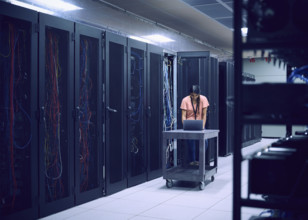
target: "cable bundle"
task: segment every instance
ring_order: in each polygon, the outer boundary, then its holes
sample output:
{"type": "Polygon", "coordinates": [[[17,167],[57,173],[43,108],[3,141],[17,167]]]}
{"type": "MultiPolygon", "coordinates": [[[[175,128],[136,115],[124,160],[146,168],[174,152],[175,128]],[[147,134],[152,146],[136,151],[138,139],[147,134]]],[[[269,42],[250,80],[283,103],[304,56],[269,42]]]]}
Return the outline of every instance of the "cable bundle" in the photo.
{"type": "Polygon", "coordinates": [[[45,81],[46,95],[45,110],[44,114],[45,136],[44,144],[45,162],[45,169],[46,189],[49,196],[48,200],[55,200],[60,197],[64,196],[64,188],[62,180],[62,176],[63,168],[61,150],[61,132],[60,128],[61,122],[61,116],[60,93],[59,82],[61,79],[61,67],[59,61],[59,36],[58,36],[50,30],[46,30],[46,36],[47,36],[45,48],[46,52],[46,77],[45,81]]]}
{"type": "Polygon", "coordinates": [[[79,118],[79,132],[80,154],[80,191],[82,192],[88,189],[89,170],[90,156],[90,151],[91,153],[90,147],[92,146],[91,139],[91,132],[90,127],[93,122],[91,122],[92,111],[91,113],[89,98],[90,100],[91,91],[93,87],[92,82],[89,71],[90,67],[89,66],[89,52],[91,49],[91,44],[85,39],[80,41],[80,66],[81,64],[80,72],[80,76],[79,83],[80,87],[79,96],[79,103],[80,107],[79,118]]]}

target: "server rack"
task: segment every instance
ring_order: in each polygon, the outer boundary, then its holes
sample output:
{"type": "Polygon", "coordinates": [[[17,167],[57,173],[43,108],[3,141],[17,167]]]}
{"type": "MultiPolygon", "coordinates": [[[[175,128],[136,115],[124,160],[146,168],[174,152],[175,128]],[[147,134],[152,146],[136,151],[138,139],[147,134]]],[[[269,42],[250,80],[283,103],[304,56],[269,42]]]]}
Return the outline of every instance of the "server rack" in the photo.
{"type": "Polygon", "coordinates": [[[102,180],[103,170],[102,151],[103,147],[102,138],[102,72],[102,31],[98,29],[80,24],[75,23],[75,103],[74,105],[75,133],[75,194],[76,204],[78,204],[98,198],[103,195],[103,184],[102,180]]]}
{"type": "MultiPolygon", "coordinates": [[[[233,103],[234,95],[234,67],[233,63],[227,62],[219,62],[219,74],[220,80],[219,84],[220,96],[220,112],[219,114],[220,140],[219,156],[227,156],[233,153],[234,129],[233,130],[234,120],[234,107],[233,103]]],[[[261,140],[261,125],[255,124],[246,124],[243,126],[242,137],[242,148],[255,143],[261,140]]],[[[246,80],[247,76],[250,76],[250,80],[253,75],[245,73],[243,73],[243,80],[246,80]]]]}
{"type": "Polygon", "coordinates": [[[219,102],[220,100],[219,127],[220,132],[219,147],[219,156],[227,156],[233,153],[233,149],[234,131],[233,127],[234,123],[234,107],[231,102],[234,96],[234,64],[227,62],[219,62],[219,83],[220,97],[219,102]]]}
{"type": "Polygon", "coordinates": [[[127,63],[127,40],[123,37],[112,33],[106,32],[105,35],[104,50],[105,68],[104,66],[105,76],[104,84],[105,92],[105,98],[104,105],[106,121],[105,123],[104,130],[106,134],[105,138],[105,166],[104,170],[106,187],[106,194],[109,195],[119,191],[127,187],[127,151],[126,144],[127,136],[126,132],[127,124],[127,108],[126,110],[127,102],[127,79],[126,75],[127,63]]]}
{"type": "Polygon", "coordinates": [[[162,142],[163,120],[162,94],[163,90],[163,82],[162,71],[163,49],[159,47],[152,45],[147,44],[147,65],[146,88],[147,92],[146,99],[146,105],[147,127],[146,125],[147,133],[147,140],[146,144],[147,148],[147,180],[151,180],[161,176],[162,174],[162,159],[161,146],[162,142]]]}
{"type": "MultiPolygon", "coordinates": [[[[218,128],[218,67],[218,63],[216,59],[210,57],[210,53],[206,51],[202,52],[178,52],[177,77],[177,121],[181,122],[181,114],[180,107],[182,98],[189,94],[189,89],[191,85],[199,85],[201,90],[201,94],[206,96],[209,100],[210,106],[207,113],[207,121],[206,128],[211,129],[218,128]]],[[[206,156],[208,161],[213,160],[214,156],[214,151],[210,149],[216,146],[212,139],[209,143],[207,152],[206,156]]],[[[182,128],[182,124],[183,123],[178,123],[178,128],[182,128]]],[[[183,140],[177,143],[184,144],[183,140]]]]}
{"type": "Polygon", "coordinates": [[[128,166],[127,175],[128,187],[139,184],[146,181],[147,162],[146,131],[146,119],[145,115],[146,95],[146,56],[146,44],[132,39],[127,39],[128,51],[127,84],[127,115],[128,119],[127,128],[127,146],[128,166]]]}
{"type": "MultiPolygon", "coordinates": [[[[208,91],[208,97],[210,104],[209,108],[208,109],[208,123],[207,128],[210,129],[218,129],[219,127],[219,99],[220,95],[219,88],[219,66],[218,59],[214,58],[215,57],[210,57],[209,60],[210,64],[209,68],[208,83],[209,90],[208,91]]],[[[215,146],[217,146],[217,141],[219,141],[218,138],[213,138],[208,140],[209,150],[208,149],[208,154],[210,157],[211,161],[213,161],[215,157],[215,146]]]]}
{"type": "Polygon", "coordinates": [[[40,110],[39,131],[39,174],[40,208],[39,206],[40,217],[62,210],[66,209],[74,205],[74,175],[73,122],[72,116],[74,91],[73,88],[74,77],[73,73],[74,55],[74,44],[73,40],[74,24],[75,23],[48,15],[43,14],[39,14],[39,106],[40,110]]]}
{"type": "Polygon", "coordinates": [[[0,78],[0,149],[0,219],[33,219],[38,218],[38,207],[37,200],[38,196],[37,159],[37,122],[36,118],[37,102],[37,46],[38,34],[36,30],[38,18],[38,13],[18,7],[12,6],[4,2],[0,2],[0,23],[1,27],[0,40],[0,65],[1,69],[0,78]]]}

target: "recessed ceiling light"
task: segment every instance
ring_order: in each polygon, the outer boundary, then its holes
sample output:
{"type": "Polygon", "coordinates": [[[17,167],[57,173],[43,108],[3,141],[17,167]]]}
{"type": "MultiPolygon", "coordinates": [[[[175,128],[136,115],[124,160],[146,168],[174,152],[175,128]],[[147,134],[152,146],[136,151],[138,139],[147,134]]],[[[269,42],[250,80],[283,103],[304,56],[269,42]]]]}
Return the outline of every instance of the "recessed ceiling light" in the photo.
{"type": "Polygon", "coordinates": [[[157,34],[154,35],[152,35],[142,36],[142,37],[153,41],[156,42],[164,43],[166,42],[170,42],[175,41],[167,37],[157,34]]]}
{"type": "Polygon", "coordinates": [[[15,0],[11,0],[10,3],[15,5],[30,9],[36,11],[41,12],[47,14],[53,15],[55,13],[51,11],[43,8],[26,3],[15,0]]]}
{"type": "Polygon", "coordinates": [[[140,37],[131,35],[127,37],[129,37],[129,38],[140,41],[147,43],[153,44],[153,42],[147,39],[140,37]]]}
{"type": "Polygon", "coordinates": [[[83,9],[73,4],[65,2],[66,1],[58,0],[47,1],[45,0],[33,0],[33,2],[45,7],[45,8],[52,9],[60,11],[69,11],[78,10],[83,9]]]}

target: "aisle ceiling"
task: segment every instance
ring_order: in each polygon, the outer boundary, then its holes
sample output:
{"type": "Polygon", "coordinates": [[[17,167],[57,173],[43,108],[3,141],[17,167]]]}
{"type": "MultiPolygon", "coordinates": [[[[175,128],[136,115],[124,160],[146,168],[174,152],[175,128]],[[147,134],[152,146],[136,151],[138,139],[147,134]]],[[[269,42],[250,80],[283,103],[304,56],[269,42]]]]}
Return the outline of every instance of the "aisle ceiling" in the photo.
{"type": "Polygon", "coordinates": [[[232,51],[233,39],[233,0],[95,0],[103,3],[106,2],[128,11],[132,12],[148,19],[164,25],[168,27],[191,36],[201,41],[211,44],[211,45],[228,51],[232,51]]]}
{"type": "MultiPolygon", "coordinates": [[[[213,48],[217,48],[227,52],[232,56],[233,46],[233,29],[232,25],[233,21],[233,0],[63,0],[66,2],[72,3],[78,6],[79,5],[88,10],[81,10],[79,15],[87,17],[87,13],[93,13],[90,9],[100,4],[131,13],[166,27],[180,34],[188,35],[189,36],[196,40],[212,46],[213,48]]],[[[21,1],[33,4],[37,4],[37,0],[18,0],[21,1]]],[[[45,0],[45,4],[50,3],[45,0]]],[[[8,2],[13,0],[4,0],[8,2]]]]}

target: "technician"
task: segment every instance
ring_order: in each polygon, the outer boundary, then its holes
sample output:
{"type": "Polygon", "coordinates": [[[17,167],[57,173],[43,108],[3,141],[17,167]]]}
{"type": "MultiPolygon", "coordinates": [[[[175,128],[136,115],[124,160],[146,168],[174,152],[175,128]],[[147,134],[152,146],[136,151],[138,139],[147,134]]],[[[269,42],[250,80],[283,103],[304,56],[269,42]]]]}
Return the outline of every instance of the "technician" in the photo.
{"type": "MultiPolygon", "coordinates": [[[[189,91],[190,93],[191,94],[183,98],[181,104],[180,108],[182,111],[182,125],[184,120],[203,120],[203,129],[205,129],[207,113],[207,109],[209,105],[208,99],[204,96],[200,94],[200,89],[199,85],[192,85],[189,91]]],[[[188,158],[190,166],[191,165],[198,165],[199,163],[199,141],[197,140],[189,140],[188,138],[187,142],[188,146],[188,158]]],[[[207,149],[208,145],[208,143],[206,139],[205,141],[205,150],[207,149]]]]}

